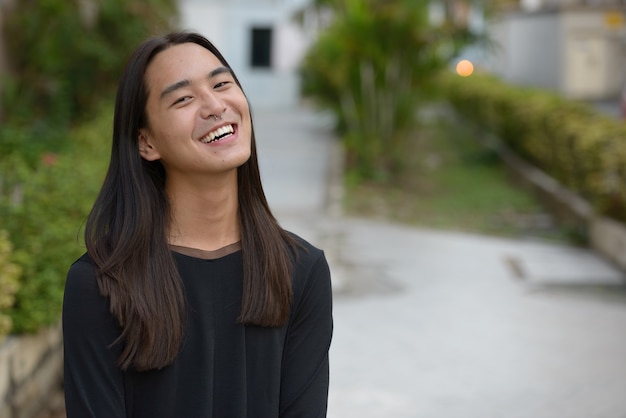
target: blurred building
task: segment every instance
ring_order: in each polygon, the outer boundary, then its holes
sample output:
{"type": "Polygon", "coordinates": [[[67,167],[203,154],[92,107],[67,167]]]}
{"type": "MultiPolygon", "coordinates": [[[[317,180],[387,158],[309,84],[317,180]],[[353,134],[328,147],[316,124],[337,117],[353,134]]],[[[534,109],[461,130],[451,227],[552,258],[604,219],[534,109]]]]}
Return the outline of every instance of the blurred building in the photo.
{"type": "Polygon", "coordinates": [[[224,55],[240,80],[253,106],[267,106],[280,107],[295,105],[299,99],[299,80],[297,68],[312,36],[295,19],[296,14],[303,9],[310,1],[304,0],[180,0],[181,24],[182,28],[197,31],[209,38],[224,55]]]}
{"type": "Polygon", "coordinates": [[[616,98],[626,83],[626,1],[620,0],[521,0],[518,4],[499,12],[489,26],[491,35],[496,42],[489,61],[488,68],[512,83],[542,87],[554,90],[568,97],[586,100],[599,100],[616,98]]]}

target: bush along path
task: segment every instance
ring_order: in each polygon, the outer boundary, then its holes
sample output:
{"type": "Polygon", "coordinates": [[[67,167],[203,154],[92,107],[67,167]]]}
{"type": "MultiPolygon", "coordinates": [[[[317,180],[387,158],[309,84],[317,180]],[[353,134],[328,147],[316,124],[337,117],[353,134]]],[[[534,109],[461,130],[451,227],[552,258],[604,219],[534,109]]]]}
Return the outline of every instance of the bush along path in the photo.
{"type": "Polygon", "coordinates": [[[535,196],[512,181],[495,151],[484,146],[474,132],[453,117],[447,105],[434,103],[422,109],[419,125],[406,140],[405,162],[395,169],[395,175],[366,181],[356,179],[347,173],[345,205],[348,214],[390,219],[414,225],[511,237],[531,237],[549,240],[573,242],[578,239],[568,227],[557,224],[550,213],[535,196]]]}

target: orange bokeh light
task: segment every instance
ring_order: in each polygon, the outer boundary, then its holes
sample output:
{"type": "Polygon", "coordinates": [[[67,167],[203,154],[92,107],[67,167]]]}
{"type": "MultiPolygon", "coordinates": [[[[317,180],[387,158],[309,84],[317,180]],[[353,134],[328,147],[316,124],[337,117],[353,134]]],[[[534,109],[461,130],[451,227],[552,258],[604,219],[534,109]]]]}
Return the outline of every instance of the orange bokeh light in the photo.
{"type": "Polygon", "coordinates": [[[456,70],[457,74],[463,77],[467,77],[471,75],[474,71],[474,67],[472,63],[468,60],[462,60],[457,63],[456,70]]]}

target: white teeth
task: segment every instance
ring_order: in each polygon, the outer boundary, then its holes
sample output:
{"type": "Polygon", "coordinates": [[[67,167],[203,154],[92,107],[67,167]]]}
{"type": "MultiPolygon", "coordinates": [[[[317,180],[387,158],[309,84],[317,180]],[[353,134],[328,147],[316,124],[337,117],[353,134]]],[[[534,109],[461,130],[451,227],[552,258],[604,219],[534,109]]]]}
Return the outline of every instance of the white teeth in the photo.
{"type": "Polygon", "coordinates": [[[232,125],[227,125],[210,132],[208,135],[201,139],[201,142],[205,143],[209,143],[219,139],[221,139],[221,137],[225,135],[234,133],[234,129],[232,125]]]}

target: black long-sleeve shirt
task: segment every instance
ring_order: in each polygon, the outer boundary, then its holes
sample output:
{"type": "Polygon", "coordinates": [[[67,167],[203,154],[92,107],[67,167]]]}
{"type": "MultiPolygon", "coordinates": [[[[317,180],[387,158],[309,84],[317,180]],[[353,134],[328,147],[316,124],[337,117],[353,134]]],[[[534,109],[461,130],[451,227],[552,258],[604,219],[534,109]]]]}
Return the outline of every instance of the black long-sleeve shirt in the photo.
{"type": "Polygon", "coordinates": [[[280,328],[265,328],[239,325],[236,321],[241,305],[242,283],[242,255],[239,249],[217,255],[204,252],[175,248],[173,253],[183,282],[187,304],[186,332],[182,349],[175,361],[164,369],[141,372],[131,370],[123,371],[116,365],[119,349],[108,348],[119,335],[121,329],[109,311],[108,299],[100,295],[95,276],[95,268],[86,254],[72,265],[67,276],[63,312],[63,327],[65,358],[65,393],[68,418],[106,417],[161,418],[218,418],[326,417],[329,379],[328,354],[332,332],[332,303],[329,268],[322,251],[301,240],[307,250],[301,250],[293,276],[293,306],[288,323],[280,328]]]}

